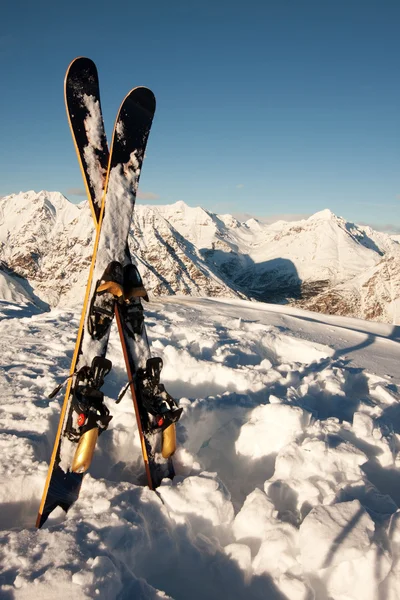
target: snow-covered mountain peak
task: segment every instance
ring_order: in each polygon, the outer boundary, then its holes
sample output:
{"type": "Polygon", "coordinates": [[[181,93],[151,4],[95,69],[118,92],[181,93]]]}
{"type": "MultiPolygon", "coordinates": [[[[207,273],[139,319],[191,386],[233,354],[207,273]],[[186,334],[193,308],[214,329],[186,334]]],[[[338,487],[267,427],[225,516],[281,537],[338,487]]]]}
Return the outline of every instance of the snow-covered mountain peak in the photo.
{"type": "Polygon", "coordinates": [[[259,221],[255,218],[251,218],[247,220],[244,223],[249,229],[259,231],[262,229],[262,225],[260,221],[259,221]]]}
{"type": "Polygon", "coordinates": [[[166,219],[174,218],[174,222],[184,222],[188,225],[205,225],[210,223],[212,219],[208,211],[200,207],[191,207],[181,200],[173,204],[161,206],[157,206],[156,208],[166,219]]]}
{"type": "Polygon", "coordinates": [[[2,197],[0,200],[2,206],[8,206],[12,210],[23,210],[36,209],[37,206],[45,206],[54,211],[70,211],[74,212],[77,205],[70,202],[64,195],[57,191],[49,191],[43,190],[39,192],[35,192],[34,190],[28,190],[30,191],[16,193],[2,197]]]}
{"type": "Polygon", "coordinates": [[[38,193],[32,190],[15,194],[11,194],[0,199],[0,243],[10,235],[15,236],[18,232],[23,231],[27,234],[40,230],[43,236],[45,229],[51,235],[50,227],[61,228],[77,219],[83,206],[78,206],[72,203],[59,192],[51,192],[43,190],[38,193]]]}
{"type": "Polygon", "coordinates": [[[223,224],[214,214],[200,207],[191,207],[181,201],[174,204],[162,206],[157,206],[156,209],[166,220],[168,220],[179,233],[200,248],[207,248],[211,246],[219,236],[218,235],[219,225],[223,224]]]}
{"type": "Polygon", "coordinates": [[[233,216],[231,214],[215,215],[212,213],[208,213],[210,214],[215,218],[217,218],[224,223],[227,227],[232,228],[234,229],[239,227],[244,224],[239,221],[233,216]]]}
{"type": "Polygon", "coordinates": [[[5,198],[12,199],[17,202],[24,203],[22,202],[37,204],[41,202],[47,202],[51,204],[55,207],[59,209],[65,208],[68,205],[72,204],[64,195],[57,191],[52,191],[42,190],[38,192],[30,190],[25,192],[23,191],[6,196],[2,197],[5,198]]]}
{"type": "Polygon", "coordinates": [[[176,211],[184,212],[188,209],[190,208],[183,200],[179,200],[174,203],[170,205],[169,206],[176,209],[176,211]]]}
{"type": "Polygon", "coordinates": [[[315,213],[308,218],[307,221],[328,221],[333,219],[337,220],[339,218],[329,209],[324,209],[315,213]]]}

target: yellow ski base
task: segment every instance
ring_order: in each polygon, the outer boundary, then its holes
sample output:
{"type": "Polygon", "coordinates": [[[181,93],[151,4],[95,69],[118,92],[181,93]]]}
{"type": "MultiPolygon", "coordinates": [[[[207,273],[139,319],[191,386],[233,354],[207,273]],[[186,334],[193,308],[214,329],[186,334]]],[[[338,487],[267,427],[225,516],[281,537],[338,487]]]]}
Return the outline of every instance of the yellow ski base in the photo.
{"type": "Polygon", "coordinates": [[[98,428],[94,426],[94,428],[84,433],[79,440],[78,444],[72,464],[71,469],[72,472],[81,474],[86,472],[91,464],[98,436],[98,428]]]}
{"type": "Polygon", "coordinates": [[[171,457],[174,453],[176,449],[176,428],[174,423],[173,423],[163,431],[162,444],[162,454],[163,458],[167,459],[171,457]]]}

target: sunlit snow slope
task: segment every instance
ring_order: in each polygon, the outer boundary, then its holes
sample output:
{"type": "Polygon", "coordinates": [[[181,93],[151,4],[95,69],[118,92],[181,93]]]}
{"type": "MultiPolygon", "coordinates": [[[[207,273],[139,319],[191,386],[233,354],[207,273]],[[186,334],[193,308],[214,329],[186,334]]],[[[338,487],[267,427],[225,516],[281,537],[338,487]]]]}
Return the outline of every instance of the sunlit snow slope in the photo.
{"type": "Polygon", "coordinates": [[[400,482],[399,327],[346,318],[324,316],[302,310],[231,299],[171,298],[146,305],[146,315],[153,354],[164,358],[163,380],[185,410],[177,427],[179,446],[175,459],[177,476],[173,482],[165,481],[156,494],[143,487],[144,471],[131,401],[127,394],[119,406],[113,402],[126,379],[117,336],[113,333],[109,352],[114,367],[104,387],[113,418],[108,431],[101,435],[90,474],[85,477],[80,498],[67,515],[56,513],[39,532],[33,528],[59,415],[61,397],[49,402],[46,395],[68,372],[79,315],[59,309],[37,315],[6,301],[0,305],[0,529],[0,597],[6,599],[57,598],[146,599],[164,598],[187,599],[394,600],[400,597],[400,482]]]}

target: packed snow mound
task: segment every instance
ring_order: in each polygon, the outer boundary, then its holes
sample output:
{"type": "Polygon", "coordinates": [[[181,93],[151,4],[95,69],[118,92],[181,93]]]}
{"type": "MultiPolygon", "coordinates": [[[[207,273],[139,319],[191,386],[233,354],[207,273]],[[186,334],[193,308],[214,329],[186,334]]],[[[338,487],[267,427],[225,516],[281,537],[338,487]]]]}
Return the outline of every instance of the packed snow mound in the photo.
{"type": "Polygon", "coordinates": [[[112,418],[109,429],[100,436],[89,474],[85,475],[80,496],[67,515],[55,511],[40,532],[33,528],[56,432],[62,398],[48,399],[48,393],[67,376],[80,314],[59,309],[40,314],[18,304],[2,303],[0,326],[0,538],[0,596],[6,598],[121,598],[218,600],[222,596],[234,599],[347,600],[397,599],[400,595],[399,392],[400,345],[397,329],[389,325],[314,314],[295,308],[226,299],[169,298],[146,305],[146,322],[153,355],[163,358],[163,382],[184,410],[177,427],[178,449],[174,457],[175,480],[164,480],[156,493],[143,486],[144,469],[133,407],[128,393],[118,405],[114,399],[127,380],[118,334],[112,330],[108,355],[114,366],[103,387],[112,418]],[[297,357],[290,346],[295,340],[297,357]]]}
{"type": "Polygon", "coordinates": [[[381,583],[388,577],[392,567],[392,559],[389,552],[385,551],[379,543],[373,541],[375,530],[374,523],[358,500],[350,502],[345,502],[331,506],[320,506],[313,508],[301,525],[299,533],[299,539],[302,564],[308,572],[317,570],[327,581],[327,590],[331,598],[342,598],[349,597],[349,586],[351,590],[350,597],[359,600],[375,600],[381,583]]]}
{"type": "Polygon", "coordinates": [[[311,414],[299,407],[284,405],[274,403],[261,406],[259,406],[252,411],[249,421],[242,427],[239,437],[235,445],[237,453],[245,455],[255,459],[275,453],[295,439],[298,435],[302,434],[310,422],[311,414]]]}
{"type": "MultiPolygon", "coordinates": [[[[327,209],[297,222],[278,222],[270,225],[251,219],[242,223],[230,215],[218,215],[199,207],[193,208],[180,201],[167,206],[137,205],[129,236],[129,245],[149,293],[156,296],[172,295],[251,298],[265,302],[288,303],[317,311],[389,322],[399,321],[400,281],[400,245],[389,235],[347,222],[327,209]]],[[[82,300],[94,241],[94,229],[88,204],[73,205],[58,192],[28,192],[3,197],[0,201],[0,258],[12,272],[26,279],[35,295],[52,306],[73,306],[82,300]]]]}
{"type": "Polygon", "coordinates": [[[215,474],[203,472],[196,476],[189,477],[183,481],[174,485],[171,481],[165,480],[159,491],[160,496],[164,504],[168,508],[175,519],[179,522],[184,522],[183,515],[197,515],[210,522],[213,527],[230,525],[234,517],[234,511],[229,492],[218,479],[215,474]]]}
{"type": "Polygon", "coordinates": [[[352,561],[362,558],[370,548],[375,528],[372,520],[358,501],[353,501],[327,506],[320,505],[313,508],[304,520],[300,528],[299,534],[303,564],[309,571],[322,569],[331,566],[336,566],[345,561],[352,561]],[[348,535],[343,537],[343,541],[340,545],[340,552],[335,551],[335,540],[340,536],[344,529],[348,529],[348,535]],[[355,524],[354,528],[349,524],[353,521],[355,524]]]}

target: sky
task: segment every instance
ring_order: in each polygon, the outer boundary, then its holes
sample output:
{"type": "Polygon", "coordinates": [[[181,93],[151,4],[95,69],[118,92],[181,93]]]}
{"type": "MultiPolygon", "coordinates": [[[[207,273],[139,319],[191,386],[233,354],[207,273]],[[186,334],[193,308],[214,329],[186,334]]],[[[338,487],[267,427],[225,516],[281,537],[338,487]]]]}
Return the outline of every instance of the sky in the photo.
{"type": "Polygon", "coordinates": [[[400,8],[399,0],[228,0],[171,0],[95,2],[91,0],[50,1],[2,0],[0,39],[0,196],[27,189],[59,191],[75,202],[83,200],[83,184],[67,122],[63,97],[64,75],[69,63],[78,55],[93,58],[99,71],[102,106],[108,137],[121,100],[132,86],[148,85],[157,97],[157,108],[140,183],[140,202],[164,204],[180,201],[221,213],[246,214],[264,217],[308,215],[327,208],[349,220],[400,231],[400,57],[398,39],[400,8]]]}

